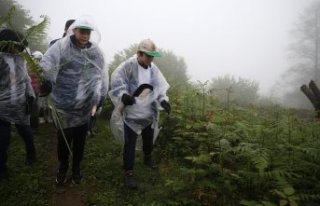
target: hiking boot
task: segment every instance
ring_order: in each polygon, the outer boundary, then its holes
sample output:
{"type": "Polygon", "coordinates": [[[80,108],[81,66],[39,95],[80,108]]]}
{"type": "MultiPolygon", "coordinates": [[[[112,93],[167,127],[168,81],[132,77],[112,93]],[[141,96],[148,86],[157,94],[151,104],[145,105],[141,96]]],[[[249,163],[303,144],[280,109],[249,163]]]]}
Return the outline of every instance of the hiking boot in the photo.
{"type": "Polygon", "coordinates": [[[126,186],[130,189],[136,189],[137,187],[137,182],[135,180],[134,175],[132,170],[128,170],[130,171],[126,171],[125,176],[125,182],[126,186]]]}
{"type": "Polygon", "coordinates": [[[144,164],[152,169],[156,169],[157,168],[157,164],[156,163],[152,157],[152,155],[145,155],[144,158],[144,164]]]}
{"type": "Polygon", "coordinates": [[[67,179],[66,176],[66,172],[63,173],[63,172],[58,171],[57,174],[56,178],[56,182],[58,185],[62,185],[62,184],[66,183],[67,179]]]}
{"type": "Polygon", "coordinates": [[[73,173],[72,176],[72,183],[75,184],[80,184],[82,179],[82,175],[79,173],[81,172],[77,173],[73,173]]]}

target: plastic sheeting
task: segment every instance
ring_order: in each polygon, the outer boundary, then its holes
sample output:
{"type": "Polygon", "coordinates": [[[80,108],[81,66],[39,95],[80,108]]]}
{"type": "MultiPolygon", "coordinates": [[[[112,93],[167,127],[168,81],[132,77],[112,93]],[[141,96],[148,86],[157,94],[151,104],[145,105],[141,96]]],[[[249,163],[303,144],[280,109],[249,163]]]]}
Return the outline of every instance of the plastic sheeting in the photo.
{"type": "MultiPolygon", "coordinates": [[[[135,122],[134,119],[131,123],[131,127],[135,128],[135,130],[134,130],[138,135],[136,146],[136,149],[139,150],[142,148],[141,130],[145,128],[145,125],[147,126],[150,124],[148,119],[150,116],[150,110],[143,109],[146,105],[150,105],[153,100],[154,102],[153,95],[154,94],[149,94],[148,96],[142,97],[144,96],[136,97],[135,96],[136,102],[134,105],[129,106],[125,106],[121,103],[113,110],[110,121],[111,125],[111,130],[113,135],[119,143],[124,144],[124,131],[123,133],[124,127],[124,113],[123,113],[126,109],[126,107],[128,107],[127,109],[137,117],[140,118],[146,118],[146,124],[143,124],[143,122],[139,121],[135,122]]],[[[153,119],[152,126],[151,126],[154,130],[153,138],[153,142],[155,142],[161,129],[161,128],[158,127],[159,113],[158,114],[157,118],[153,119]]]]}
{"type": "Polygon", "coordinates": [[[51,46],[44,55],[39,65],[43,68],[44,74],[44,78],[50,81],[53,85],[53,89],[51,95],[54,105],[61,117],[63,128],[73,127],[88,123],[91,115],[91,111],[94,106],[99,104],[100,100],[104,98],[107,94],[108,86],[108,73],[105,67],[104,58],[102,52],[95,43],[91,42],[87,48],[81,49],[74,44],[74,35],[71,34],[61,39],[51,46]]]}
{"type": "Polygon", "coordinates": [[[36,97],[35,96],[31,86],[31,80],[27,72],[26,63],[22,56],[0,52],[0,112],[0,120],[17,124],[28,125],[30,124],[30,116],[26,112],[27,101],[26,100],[28,96],[36,97]]]}
{"type": "Polygon", "coordinates": [[[111,77],[111,88],[109,95],[115,107],[110,122],[112,131],[115,138],[121,142],[123,142],[123,121],[134,131],[138,134],[140,134],[142,129],[151,124],[155,130],[154,141],[159,133],[158,123],[157,125],[159,103],[163,100],[169,101],[166,95],[166,91],[169,89],[169,85],[156,65],[152,63],[151,66],[151,81],[150,83],[153,87],[153,91],[142,98],[135,97],[136,103],[130,106],[126,106],[121,114],[122,107],[121,98],[124,93],[132,95],[138,88],[140,86],[138,82],[138,64],[137,57],[134,56],[122,63],[113,73],[111,77]]]}

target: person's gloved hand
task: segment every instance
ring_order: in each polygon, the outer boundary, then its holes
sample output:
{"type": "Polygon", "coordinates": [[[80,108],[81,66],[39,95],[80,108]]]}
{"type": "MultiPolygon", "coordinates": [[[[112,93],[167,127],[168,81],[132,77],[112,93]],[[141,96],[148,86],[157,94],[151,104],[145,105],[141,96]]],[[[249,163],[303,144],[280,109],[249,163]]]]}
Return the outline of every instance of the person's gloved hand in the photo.
{"type": "Polygon", "coordinates": [[[50,81],[43,79],[45,80],[41,83],[40,88],[40,92],[39,96],[42,97],[46,96],[50,94],[52,90],[52,85],[50,81]]]}
{"type": "Polygon", "coordinates": [[[169,115],[171,111],[171,107],[169,103],[170,102],[168,102],[164,100],[160,103],[160,104],[163,109],[164,109],[169,115]]]}
{"type": "Polygon", "coordinates": [[[125,93],[122,95],[121,101],[122,101],[124,105],[132,105],[136,102],[135,101],[134,97],[129,95],[125,93]]]}
{"type": "Polygon", "coordinates": [[[28,98],[27,96],[26,103],[26,114],[30,114],[32,109],[32,106],[34,101],[34,97],[33,96],[29,96],[28,98]]]}

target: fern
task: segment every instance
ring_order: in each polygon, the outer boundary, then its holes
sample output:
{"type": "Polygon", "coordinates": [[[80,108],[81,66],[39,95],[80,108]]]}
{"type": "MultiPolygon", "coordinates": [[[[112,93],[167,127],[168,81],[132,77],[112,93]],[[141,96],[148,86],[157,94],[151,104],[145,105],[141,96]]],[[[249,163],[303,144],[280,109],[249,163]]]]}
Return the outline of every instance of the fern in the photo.
{"type": "Polygon", "coordinates": [[[304,201],[320,201],[320,194],[305,194],[301,193],[297,195],[299,199],[299,200],[304,201]]]}
{"type": "Polygon", "coordinates": [[[264,176],[263,175],[266,169],[269,165],[268,157],[267,156],[269,155],[265,154],[259,154],[255,155],[251,157],[251,161],[254,165],[255,167],[258,171],[260,176],[264,176]]]}
{"type": "Polygon", "coordinates": [[[280,166],[279,168],[274,169],[270,171],[265,171],[263,174],[264,178],[265,177],[276,179],[283,178],[293,177],[297,177],[296,174],[293,173],[283,168],[281,170],[280,166]]]}
{"type": "Polygon", "coordinates": [[[39,16],[43,19],[39,24],[31,26],[31,27],[26,30],[25,35],[26,39],[32,40],[41,39],[45,33],[45,30],[49,24],[50,23],[49,18],[49,17],[45,15],[44,15],[39,16]]]}
{"type": "MultiPolygon", "coordinates": [[[[46,16],[41,16],[43,19],[39,24],[31,26],[30,28],[26,30],[24,38],[25,39],[21,39],[20,42],[5,41],[1,41],[0,44],[0,48],[9,47],[7,48],[12,48],[18,45],[22,45],[25,40],[31,41],[29,40],[36,39],[42,39],[40,38],[45,32],[45,28],[48,26],[49,22],[49,18],[46,16]]],[[[41,70],[37,64],[33,61],[31,55],[28,50],[25,50],[25,52],[21,53],[24,58],[27,62],[28,65],[32,72],[36,73],[40,80],[41,81],[42,79],[41,70]]],[[[13,18],[15,14],[16,10],[14,6],[12,7],[11,7],[7,15],[5,16],[0,17],[0,26],[3,26],[9,28],[11,27],[11,21],[13,18]]]]}
{"type": "Polygon", "coordinates": [[[320,149],[316,148],[309,148],[303,147],[305,148],[298,146],[297,146],[294,148],[309,156],[314,160],[317,162],[320,162],[320,149]]]}

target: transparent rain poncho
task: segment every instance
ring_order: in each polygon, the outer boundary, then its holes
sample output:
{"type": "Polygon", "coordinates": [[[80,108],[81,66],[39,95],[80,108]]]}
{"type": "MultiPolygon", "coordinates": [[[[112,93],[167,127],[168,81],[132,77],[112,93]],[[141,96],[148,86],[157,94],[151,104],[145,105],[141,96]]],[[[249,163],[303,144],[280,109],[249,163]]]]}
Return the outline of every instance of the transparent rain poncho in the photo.
{"type": "MultiPolygon", "coordinates": [[[[105,67],[104,57],[102,52],[96,43],[92,42],[90,37],[90,42],[86,48],[81,49],[74,44],[74,36],[72,33],[58,41],[50,47],[41,60],[40,65],[44,71],[44,78],[50,81],[53,85],[53,89],[51,95],[54,105],[62,121],[62,127],[64,128],[80,126],[88,122],[92,113],[92,111],[107,94],[108,86],[108,81],[107,70],[105,67]]],[[[76,21],[69,27],[74,28],[78,25],[90,26],[92,28],[91,35],[98,31],[97,30],[94,25],[83,19],[81,19],[76,21]]]]}
{"type": "Polygon", "coordinates": [[[151,63],[151,80],[150,84],[153,88],[153,90],[137,97],[135,97],[136,103],[129,106],[124,106],[121,100],[122,95],[125,93],[132,95],[138,88],[140,86],[138,80],[138,64],[137,57],[134,56],[122,63],[113,73],[111,77],[111,88],[109,95],[115,107],[110,122],[112,131],[115,138],[121,142],[123,142],[123,121],[134,131],[139,135],[142,133],[140,131],[151,124],[154,129],[154,141],[155,141],[159,132],[158,123],[158,111],[159,103],[163,100],[169,101],[166,95],[167,90],[169,89],[169,85],[160,71],[155,64],[151,63]]]}
{"type": "Polygon", "coordinates": [[[26,112],[27,101],[27,97],[35,97],[31,84],[31,80],[27,72],[26,63],[21,55],[18,55],[0,52],[0,112],[0,120],[17,124],[26,125],[30,125],[30,116],[26,112]]]}

